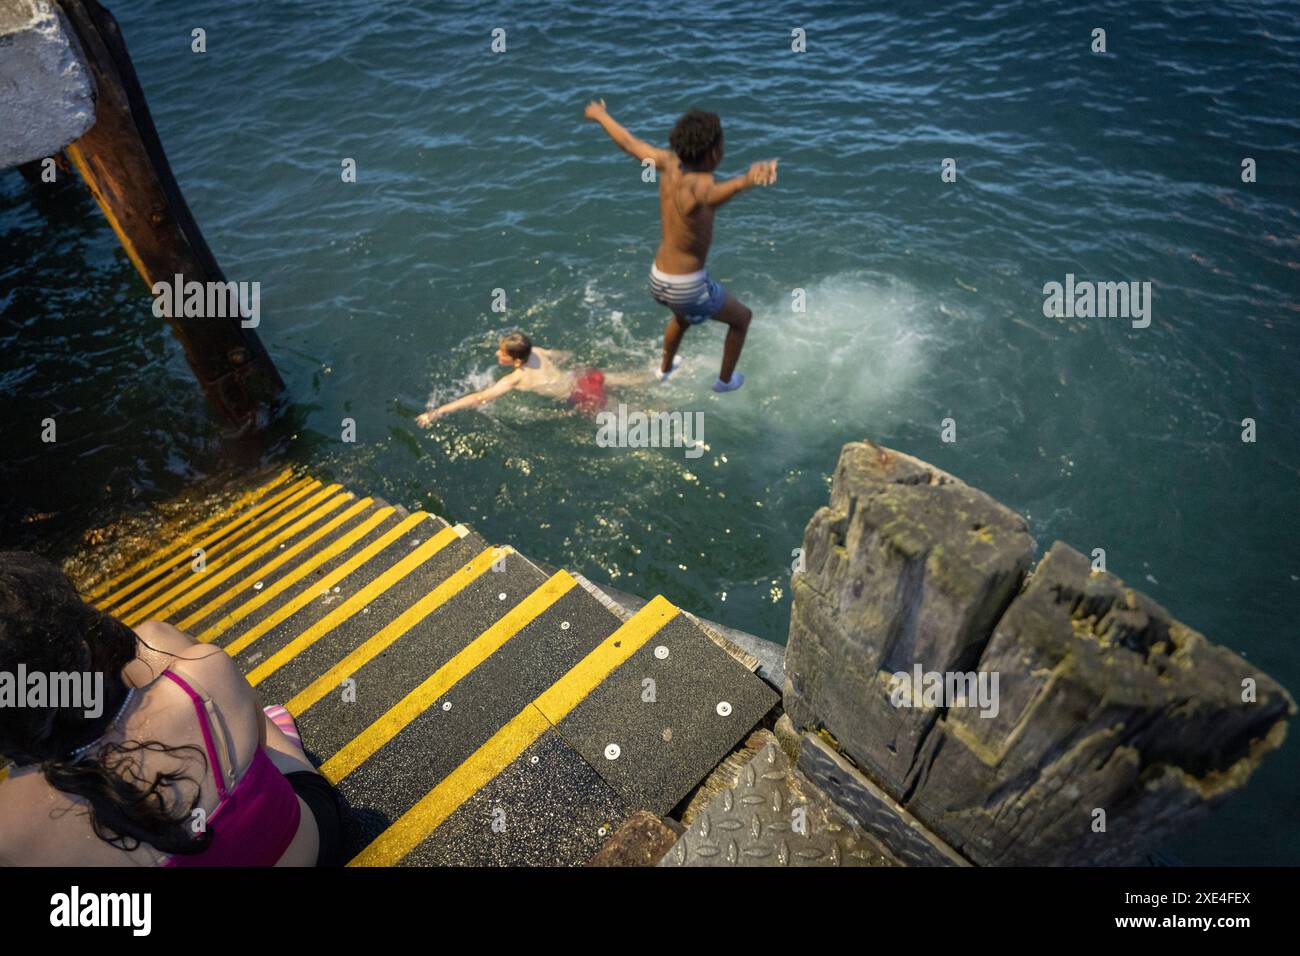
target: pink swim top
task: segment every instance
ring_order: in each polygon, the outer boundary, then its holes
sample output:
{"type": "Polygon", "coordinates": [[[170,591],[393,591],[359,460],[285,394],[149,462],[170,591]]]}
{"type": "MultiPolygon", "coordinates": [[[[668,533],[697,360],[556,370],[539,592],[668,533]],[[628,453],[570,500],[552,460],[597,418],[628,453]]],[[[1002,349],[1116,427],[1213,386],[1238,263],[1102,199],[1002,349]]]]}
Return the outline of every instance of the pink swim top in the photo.
{"type": "Polygon", "coordinates": [[[167,669],[163,674],[187,693],[194,704],[219,796],[217,807],[206,817],[211,839],[206,848],[197,854],[169,856],[161,865],[170,867],[272,866],[279,861],[297,833],[301,814],[298,798],[290,783],[260,745],[243,776],[228,790],[225,785],[222,766],[217,756],[203,698],[177,674],[167,669]]]}

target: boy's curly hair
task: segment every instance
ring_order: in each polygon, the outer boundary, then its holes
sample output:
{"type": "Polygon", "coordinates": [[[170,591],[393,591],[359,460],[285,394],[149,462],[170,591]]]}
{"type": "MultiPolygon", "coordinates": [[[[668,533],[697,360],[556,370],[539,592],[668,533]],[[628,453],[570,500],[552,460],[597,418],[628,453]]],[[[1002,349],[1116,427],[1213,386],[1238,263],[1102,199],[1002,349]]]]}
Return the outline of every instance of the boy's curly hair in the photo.
{"type": "Polygon", "coordinates": [[[693,108],[682,116],[675,125],[669,137],[670,146],[679,158],[685,163],[696,163],[706,158],[722,137],[722,126],[717,114],[693,108]]]}

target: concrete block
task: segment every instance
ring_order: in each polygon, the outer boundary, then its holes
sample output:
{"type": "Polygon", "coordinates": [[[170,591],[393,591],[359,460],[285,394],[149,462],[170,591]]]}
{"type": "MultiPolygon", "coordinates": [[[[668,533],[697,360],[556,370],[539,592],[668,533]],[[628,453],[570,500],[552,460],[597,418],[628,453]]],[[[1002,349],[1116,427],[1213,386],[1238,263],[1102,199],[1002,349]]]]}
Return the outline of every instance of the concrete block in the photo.
{"type": "Polygon", "coordinates": [[[51,156],[82,136],[95,122],[95,96],[92,78],[70,25],[52,0],[3,0],[0,4],[0,168],[13,167],[51,156]]]}

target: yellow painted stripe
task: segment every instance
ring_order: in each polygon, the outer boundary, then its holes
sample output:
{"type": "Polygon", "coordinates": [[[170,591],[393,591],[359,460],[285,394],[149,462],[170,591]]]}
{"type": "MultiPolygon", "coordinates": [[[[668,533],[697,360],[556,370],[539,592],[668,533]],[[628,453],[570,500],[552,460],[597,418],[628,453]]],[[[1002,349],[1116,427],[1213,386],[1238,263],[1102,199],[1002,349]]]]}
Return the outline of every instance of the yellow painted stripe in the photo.
{"type": "Polygon", "coordinates": [[[211,615],[216,610],[296,556],[319,541],[373,504],[373,499],[366,497],[355,502],[346,510],[296,544],[280,552],[275,558],[256,568],[247,576],[212,599],[178,623],[177,628],[184,631],[211,615]]]}
{"type": "MultiPolygon", "coordinates": [[[[227,568],[225,552],[229,548],[221,547],[222,561],[216,561],[216,551],[206,556],[205,570],[198,572],[189,567],[170,588],[127,613],[131,602],[118,609],[117,616],[131,626],[174,606],[184,606],[190,592],[199,588],[210,575],[219,574],[216,568],[227,568]]],[[[283,504],[284,512],[253,529],[237,543],[238,554],[242,557],[261,548],[281,529],[318,505],[323,500],[338,490],[339,486],[320,489],[318,484],[303,491],[301,500],[296,496],[283,504]]]]}
{"type": "Polygon", "coordinates": [[[534,706],[528,705],[522,710],[406,813],[386,829],[380,836],[349,862],[348,866],[394,866],[429,835],[466,800],[495,777],[552,725],[534,706]]]}
{"type": "Polygon", "coordinates": [[[183,554],[188,561],[188,545],[212,526],[230,518],[291,476],[291,469],[285,469],[270,481],[242,495],[221,511],[188,529],[173,540],[171,545],[142,558],[89,591],[85,597],[86,602],[94,603],[110,592],[120,582],[152,565],[161,565],[183,554]]]}
{"type": "Polygon", "coordinates": [[[332,631],[375,600],[443,548],[460,537],[455,528],[444,528],[384,571],[350,597],[265,660],[246,675],[250,684],[256,686],[298,654],[332,631]]]}
{"type": "MultiPolygon", "coordinates": [[[[241,635],[224,648],[229,655],[234,656],[365,563],[429,516],[423,512],[408,516],[333,571],[316,581],[312,582],[284,604],[241,635]]],[[[271,598],[296,582],[312,568],[305,563],[284,579],[238,607],[215,625],[205,630],[197,639],[203,642],[208,642],[271,598]]],[[[395,510],[390,508],[369,519],[367,525],[353,531],[317,556],[322,562],[339,554],[395,510]]]]}
{"type": "Polygon", "coordinates": [[[651,637],[679,613],[677,607],[658,595],[535,700],[534,705],[553,724],[557,724],[616,668],[633,655],[651,637]]]}
{"type": "Polygon", "coordinates": [[[274,522],[247,543],[253,546],[244,551],[238,559],[228,563],[223,559],[217,567],[209,566],[205,572],[192,575],[192,580],[182,581],[168,592],[134,613],[133,618],[125,621],[130,625],[151,616],[165,619],[172,611],[189,605],[255,561],[264,556],[352,499],[351,492],[341,492],[341,486],[336,484],[322,489],[274,522]]]}
{"type": "MultiPolygon", "coordinates": [[[[242,600],[225,615],[196,635],[194,640],[204,643],[211,642],[237,623],[326,563],[344,553],[395,512],[393,507],[385,507],[377,511],[355,528],[315,554],[276,582],[253,595],[242,600]]],[[[353,559],[301,592],[285,606],[298,602],[294,610],[308,603],[321,588],[329,587],[351,570],[374,548],[379,549],[390,543],[402,532],[400,523],[369,546],[353,559]]],[[[262,632],[258,631],[247,634],[236,642],[247,640],[243,647],[262,632]]],[[[231,654],[237,653],[233,644],[225,649],[231,654]]]]}
{"type": "MultiPolygon", "coordinates": [[[[332,783],[337,783],[354,770],[445,694],[459,681],[549,608],[577,583],[573,577],[561,569],[444,664],[320,767],[320,772],[332,783]]],[[[292,700],[287,708],[297,714],[292,700]]]]}
{"type": "Polygon", "coordinates": [[[328,694],[346,678],[358,670],[484,573],[498,559],[512,550],[508,548],[489,547],[476,556],[412,605],[377,633],[368,639],[291,699],[285,706],[296,717],[328,694]]]}
{"type": "MultiPolygon", "coordinates": [[[[202,549],[206,554],[221,551],[237,536],[235,532],[280,510],[283,506],[319,484],[310,478],[302,478],[292,483],[252,509],[193,544],[193,549],[202,549]]],[[[173,568],[133,594],[134,585],[129,585],[100,603],[100,609],[120,613],[133,607],[184,575],[190,573],[190,555],[186,554],[173,568]]]]}
{"type": "Polygon", "coordinates": [[[154,574],[162,575],[178,566],[184,567],[189,565],[192,550],[196,548],[208,549],[251,517],[262,513],[292,490],[311,479],[301,478],[293,481],[288,485],[272,492],[269,497],[258,502],[237,516],[223,515],[232,519],[221,524],[210,533],[200,538],[196,536],[183,546],[180,553],[169,556],[158,568],[152,568],[142,576],[131,580],[125,585],[106,597],[99,599],[95,606],[102,610],[106,610],[122,601],[147,581],[151,587],[159,580],[154,574]]]}
{"type": "Polygon", "coordinates": [[[554,725],[679,612],[661,595],[651,601],[534,701],[528,705],[361,852],[348,866],[393,866],[416,847],[474,793],[508,766],[547,729],[554,725]]]}

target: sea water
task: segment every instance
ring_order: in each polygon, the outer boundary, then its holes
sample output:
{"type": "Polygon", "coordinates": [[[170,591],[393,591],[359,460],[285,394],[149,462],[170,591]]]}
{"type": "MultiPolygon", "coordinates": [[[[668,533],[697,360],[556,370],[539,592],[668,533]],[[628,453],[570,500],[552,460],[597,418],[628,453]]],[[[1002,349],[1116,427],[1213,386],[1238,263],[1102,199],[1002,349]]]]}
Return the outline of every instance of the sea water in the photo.
{"type": "MultiPolygon", "coordinates": [[[[787,638],[792,557],[845,442],[867,437],[936,463],[1025,515],[1042,550],[1057,538],[1091,555],[1189,624],[1300,692],[1296,507],[1300,452],[1296,390],[1300,275],[1298,6],[1294,3],[775,3],[750,10],[719,3],[314,3],[135,0],[113,4],[178,180],[229,280],[261,283],[259,330],[295,400],[284,458],[356,490],[472,523],[487,539],[779,642],[787,638]],[[496,379],[496,337],[516,328],[605,372],[651,368],[667,318],[645,289],[658,234],[656,189],[581,111],[593,96],[638,135],[662,146],[675,117],[693,104],[719,112],[727,134],[723,175],[779,157],[778,184],[737,196],[718,213],[710,272],[755,312],[736,395],[712,394],[724,331],[715,323],[689,330],[672,384],[610,393],[633,409],[704,415],[705,453],[691,460],[674,448],[601,446],[595,421],[531,395],[415,428],[418,411],[496,379]],[[1045,314],[1044,284],[1075,280],[1150,284],[1149,327],[1124,317],[1045,314]],[[342,442],[342,419],[355,421],[356,442],[342,442]],[[1095,29],[1106,30],[1106,53],[1093,53],[1095,29]]],[[[229,466],[229,454],[176,345],[93,203],[76,193],[37,199],[16,172],[0,174],[0,382],[4,541],[75,549],[80,531],[117,507],[153,501],[229,466]],[[57,443],[40,441],[45,418],[58,421],[57,443]]],[[[1177,852],[1191,863],[1299,863],[1297,748],[1293,742],[1177,852]]]]}

